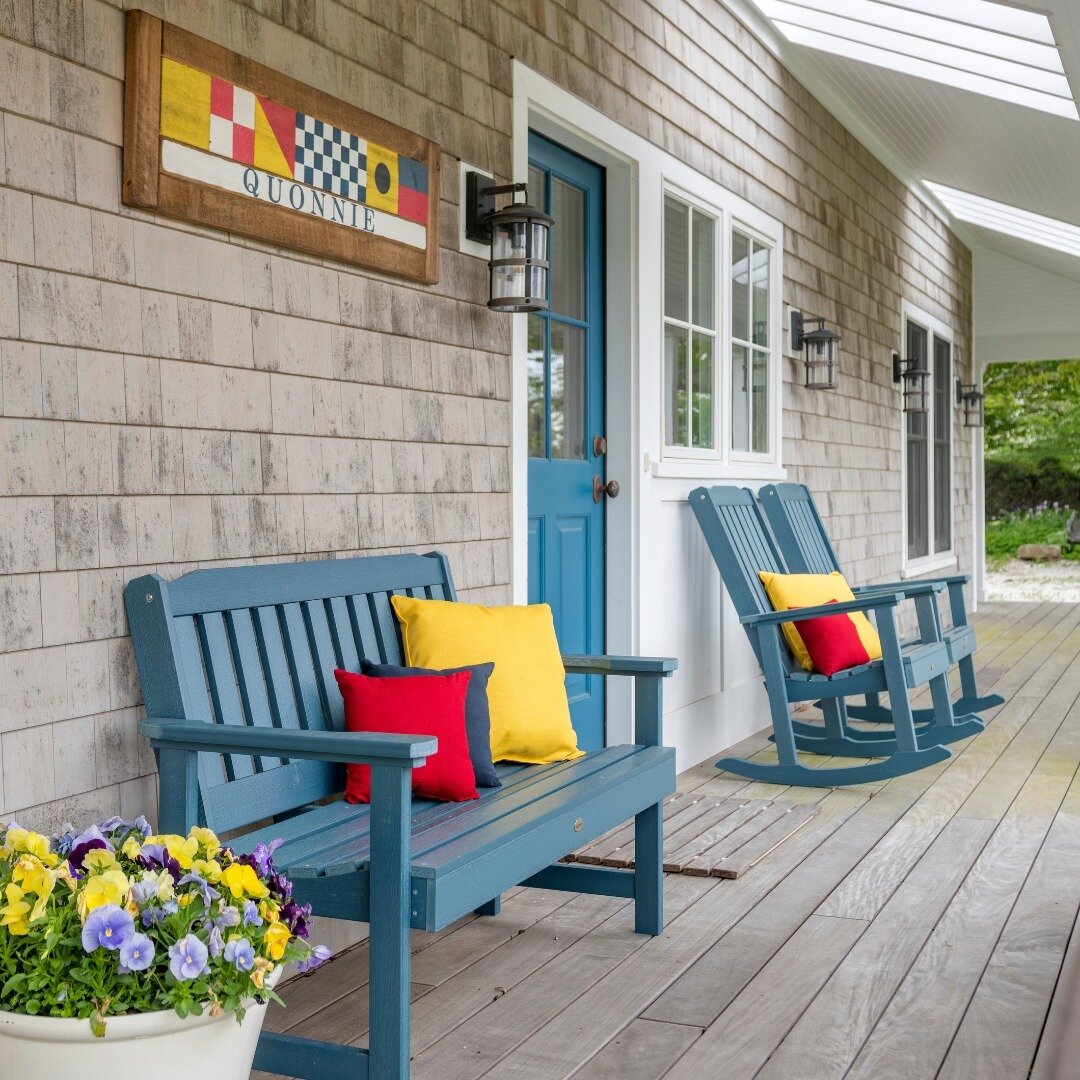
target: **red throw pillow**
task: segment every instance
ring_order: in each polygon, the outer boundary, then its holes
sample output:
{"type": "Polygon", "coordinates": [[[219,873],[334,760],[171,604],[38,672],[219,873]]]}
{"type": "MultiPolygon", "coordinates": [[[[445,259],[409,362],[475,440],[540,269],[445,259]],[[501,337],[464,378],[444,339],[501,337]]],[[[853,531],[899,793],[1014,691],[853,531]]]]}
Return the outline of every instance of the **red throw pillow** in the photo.
{"type": "MultiPolygon", "coordinates": [[[[442,675],[378,678],[336,670],[335,675],[343,697],[347,730],[436,736],[438,740],[438,751],[412,772],[412,788],[416,796],[446,801],[465,801],[479,798],[465,728],[465,703],[471,672],[442,675]]],[[[370,803],[371,782],[369,765],[349,764],[344,797],[350,803],[370,803]]]]}
{"type": "MultiPolygon", "coordinates": [[[[831,675],[839,671],[869,662],[870,658],[851,617],[845,614],[823,616],[797,621],[795,625],[816,670],[822,674],[831,675]]],[[[836,600],[829,600],[829,604],[836,604],[836,600]]],[[[790,606],[787,610],[799,610],[790,606]]]]}

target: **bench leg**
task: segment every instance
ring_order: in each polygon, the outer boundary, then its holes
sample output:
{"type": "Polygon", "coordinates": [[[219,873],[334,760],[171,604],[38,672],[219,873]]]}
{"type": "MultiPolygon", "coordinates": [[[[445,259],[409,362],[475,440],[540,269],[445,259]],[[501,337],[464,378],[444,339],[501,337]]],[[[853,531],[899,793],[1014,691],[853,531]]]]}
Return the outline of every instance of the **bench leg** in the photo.
{"type": "Polygon", "coordinates": [[[411,769],[372,766],[369,946],[370,1018],[368,1075],[374,1080],[408,1080],[410,1069],[410,929],[411,918],[409,856],[410,849],[411,769]]]}
{"type": "Polygon", "coordinates": [[[635,816],[635,865],[634,876],[635,918],[635,931],[642,934],[659,935],[663,929],[663,832],[662,803],[656,803],[635,816]]]}
{"type": "Polygon", "coordinates": [[[475,909],[474,913],[480,916],[497,916],[501,910],[501,896],[496,896],[491,900],[475,909]]]}

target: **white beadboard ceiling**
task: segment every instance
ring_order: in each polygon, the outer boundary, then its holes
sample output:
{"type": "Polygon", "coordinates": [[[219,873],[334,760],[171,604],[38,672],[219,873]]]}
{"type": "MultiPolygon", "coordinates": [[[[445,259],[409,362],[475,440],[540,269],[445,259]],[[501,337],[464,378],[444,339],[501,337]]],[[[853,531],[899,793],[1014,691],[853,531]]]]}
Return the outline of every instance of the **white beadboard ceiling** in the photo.
{"type": "MultiPolygon", "coordinates": [[[[1080,284],[1080,258],[985,228],[956,221],[920,180],[929,181],[1080,226],[1080,121],[1002,100],[787,40],[762,12],[777,6],[774,0],[722,0],[756,32],[821,102],[899,176],[915,186],[976,252],[984,250],[988,258],[976,259],[976,335],[980,335],[979,268],[1004,267],[1016,260],[1080,284]]],[[[1047,14],[1067,78],[1080,102],[1080,0],[1032,0],[1009,7],[1047,14]]],[[[1076,316],[1078,333],[1073,355],[1080,355],[1080,317],[1076,316]]],[[[950,0],[940,0],[937,10],[949,14],[950,0]]],[[[1080,312],[1080,291],[1077,287],[1073,308],[1080,312]]]]}

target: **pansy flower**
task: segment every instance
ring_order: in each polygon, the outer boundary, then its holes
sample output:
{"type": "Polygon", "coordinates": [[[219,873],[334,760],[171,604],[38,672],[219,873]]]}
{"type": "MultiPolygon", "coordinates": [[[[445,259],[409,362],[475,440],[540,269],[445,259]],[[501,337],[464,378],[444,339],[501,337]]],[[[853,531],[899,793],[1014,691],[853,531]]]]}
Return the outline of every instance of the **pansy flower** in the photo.
{"type": "Polygon", "coordinates": [[[189,934],[169,948],[170,970],[174,978],[180,981],[187,981],[199,977],[208,970],[208,949],[194,934],[189,934]]]}
{"type": "Polygon", "coordinates": [[[81,939],[84,950],[89,954],[99,948],[117,950],[129,940],[135,932],[133,919],[130,914],[114,904],[106,904],[96,908],[91,912],[82,928],[81,939]]]}

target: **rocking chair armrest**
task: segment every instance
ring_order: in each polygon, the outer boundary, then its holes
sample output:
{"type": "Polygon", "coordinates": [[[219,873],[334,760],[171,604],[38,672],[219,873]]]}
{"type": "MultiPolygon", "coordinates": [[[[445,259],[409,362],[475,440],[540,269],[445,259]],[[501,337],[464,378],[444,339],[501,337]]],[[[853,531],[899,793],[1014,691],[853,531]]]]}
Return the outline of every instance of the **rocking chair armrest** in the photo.
{"type": "Polygon", "coordinates": [[[657,657],[592,655],[563,655],[562,660],[566,673],[638,676],[642,675],[670,677],[678,667],[678,660],[674,658],[657,657]]]}
{"type": "Polygon", "coordinates": [[[388,765],[402,767],[420,765],[437,751],[438,740],[430,736],[382,733],[305,730],[233,726],[169,718],[147,718],[139,723],[139,730],[156,749],[163,749],[321,760],[350,764],[388,765]]]}
{"type": "Polygon", "coordinates": [[[931,594],[936,595],[944,592],[947,587],[945,580],[920,581],[916,580],[909,582],[895,582],[879,584],[871,584],[855,587],[852,591],[859,597],[870,594],[885,593],[901,593],[907,598],[931,594]]]}
{"type": "Polygon", "coordinates": [[[748,626],[764,626],[790,622],[798,622],[806,619],[832,615],[848,614],[880,608],[896,607],[904,598],[899,592],[889,594],[873,594],[857,598],[853,600],[792,609],[785,611],[764,612],[741,617],[741,624],[748,626]]]}

